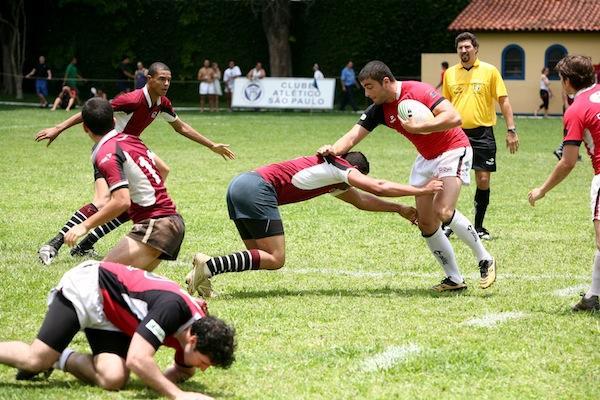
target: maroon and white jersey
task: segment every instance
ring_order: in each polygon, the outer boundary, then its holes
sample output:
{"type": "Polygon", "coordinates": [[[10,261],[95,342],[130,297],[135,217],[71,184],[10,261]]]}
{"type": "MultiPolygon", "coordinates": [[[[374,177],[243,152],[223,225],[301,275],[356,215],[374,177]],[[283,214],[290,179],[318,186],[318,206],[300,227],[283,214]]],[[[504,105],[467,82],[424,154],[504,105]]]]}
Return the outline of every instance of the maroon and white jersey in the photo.
{"type": "Polygon", "coordinates": [[[457,148],[470,146],[468,138],[462,129],[458,127],[439,132],[434,132],[426,135],[409,133],[402,126],[398,117],[398,105],[402,100],[413,99],[422,103],[432,110],[445,99],[441,94],[430,85],[415,81],[397,81],[397,90],[395,102],[379,104],[372,104],[361,116],[357,123],[370,132],[381,123],[397,131],[409,139],[424,158],[429,160],[434,159],[443,153],[457,148]]]}
{"type": "Polygon", "coordinates": [[[583,142],[591,159],[594,170],[596,175],[600,174],[600,85],[595,84],[590,87],[582,90],[577,93],[573,102],[566,111],[564,115],[564,132],[565,136],[563,140],[565,144],[572,144],[579,145],[583,142]]]}
{"type": "Polygon", "coordinates": [[[110,101],[115,114],[116,122],[115,130],[129,135],[140,136],[144,129],[153,122],[155,118],[159,115],[168,122],[172,122],[176,120],[177,116],[169,99],[165,96],[159,97],[155,105],[153,104],[146,86],[145,87],[121,95],[110,101]]]}
{"type": "Polygon", "coordinates": [[[188,328],[196,321],[207,315],[207,305],[201,300],[193,298],[175,282],[143,270],[114,263],[106,262],[99,262],[98,273],[98,283],[102,300],[104,316],[121,331],[131,337],[136,333],[140,335],[157,349],[163,344],[176,350],[175,360],[179,365],[184,365],[183,350],[179,342],[174,336],[188,328]]]}
{"type": "Polygon", "coordinates": [[[134,223],[138,223],[146,219],[162,217],[176,214],[176,206],[169,196],[164,185],[163,179],[155,166],[154,155],[137,136],[121,134],[114,130],[104,136],[94,149],[92,155],[92,160],[94,167],[106,181],[111,192],[123,188],[128,188],[130,193],[131,205],[128,211],[130,217],[134,223]]]}
{"type": "Polygon", "coordinates": [[[256,171],[262,178],[273,186],[276,192],[279,205],[303,201],[323,194],[332,192],[339,188],[340,184],[348,184],[348,173],[354,167],[345,160],[339,157],[308,156],[260,167],[256,171]]]}

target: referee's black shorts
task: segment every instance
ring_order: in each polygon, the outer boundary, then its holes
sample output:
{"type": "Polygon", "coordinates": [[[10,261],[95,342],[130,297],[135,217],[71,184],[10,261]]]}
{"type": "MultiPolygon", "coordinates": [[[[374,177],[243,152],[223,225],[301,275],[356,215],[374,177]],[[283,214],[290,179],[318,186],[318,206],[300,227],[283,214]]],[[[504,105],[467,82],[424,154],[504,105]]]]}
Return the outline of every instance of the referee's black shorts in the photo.
{"type": "Polygon", "coordinates": [[[487,127],[484,126],[470,129],[463,129],[468,137],[473,150],[473,158],[472,169],[477,170],[482,170],[492,172],[496,171],[496,144],[493,127],[487,127]]]}

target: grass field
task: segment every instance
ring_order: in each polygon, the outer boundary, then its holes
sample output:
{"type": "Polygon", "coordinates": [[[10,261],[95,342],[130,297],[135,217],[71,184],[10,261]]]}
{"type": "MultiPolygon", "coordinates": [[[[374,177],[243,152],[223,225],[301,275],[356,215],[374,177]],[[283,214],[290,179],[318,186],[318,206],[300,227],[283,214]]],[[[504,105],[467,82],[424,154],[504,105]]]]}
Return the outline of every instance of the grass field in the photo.
{"type": "MultiPolygon", "coordinates": [[[[594,240],[589,208],[590,161],[585,157],[567,180],[531,209],[527,201],[528,190],[542,182],[556,162],[552,152],[562,136],[561,120],[517,119],[522,146],[518,154],[511,157],[503,146],[504,134],[499,134],[498,172],[493,175],[491,204],[485,224],[495,238],[485,244],[498,261],[499,279],[488,291],[477,288],[478,270],[470,251],[456,239],[451,239],[470,288],[461,294],[437,295],[427,289],[444,277],[417,230],[396,215],[361,212],[328,196],[282,208],[287,244],[287,266],[277,271],[218,275],[212,283],[221,296],[208,302],[211,312],[235,325],[238,332],[237,362],[228,370],[210,369],[182,386],[223,399],[585,399],[598,398],[600,391],[600,314],[572,314],[568,307],[578,300],[578,291],[589,286],[594,240]]],[[[35,251],[58,230],[71,212],[92,199],[91,142],[79,127],[66,131],[49,148],[32,140],[37,130],[57,123],[67,115],[62,112],[2,108],[0,116],[0,340],[33,340],[44,315],[46,293],[76,262],[65,247],[51,267],[41,267],[35,251]]],[[[356,122],[357,115],[316,113],[230,114],[182,113],[182,118],[216,141],[229,142],[239,158],[228,162],[177,135],[164,121],[151,125],[141,138],[172,167],[167,186],[188,226],[179,261],[160,265],[156,272],[182,283],[195,251],[218,255],[241,249],[242,244],[226,213],[225,192],[229,180],[238,173],[263,164],[313,153],[320,145],[333,142],[356,122]]],[[[158,397],[133,376],[125,391],[111,393],[79,383],[74,377],[56,371],[47,382],[16,382],[13,369],[0,366],[0,399],[137,399],[158,397]]],[[[357,147],[369,157],[373,176],[406,183],[415,154],[410,142],[382,126],[357,147]]],[[[464,187],[458,208],[472,220],[473,186],[464,187]]],[[[98,244],[97,250],[104,255],[131,226],[127,224],[98,244]]],[[[163,348],[157,355],[161,367],[169,365],[173,352],[163,348]]],[[[77,335],[73,348],[87,350],[84,335],[77,335]]],[[[412,205],[411,197],[397,200],[412,205]]]]}

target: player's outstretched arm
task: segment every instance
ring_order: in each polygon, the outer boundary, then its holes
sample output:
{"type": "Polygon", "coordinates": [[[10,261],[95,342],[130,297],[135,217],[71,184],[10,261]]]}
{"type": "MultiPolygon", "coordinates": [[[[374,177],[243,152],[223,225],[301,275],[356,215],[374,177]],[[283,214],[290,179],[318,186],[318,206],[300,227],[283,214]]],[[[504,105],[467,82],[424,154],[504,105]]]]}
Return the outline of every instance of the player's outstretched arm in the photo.
{"type": "Polygon", "coordinates": [[[412,207],[385,200],[374,195],[357,190],[355,188],[351,188],[336,196],[339,199],[352,205],[361,210],[376,212],[393,212],[397,213],[415,225],[417,221],[417,211],[412,207]]]}
{"type": "Polygon", "coordinates": [[[229,149],[229,144],[215,143],[198,132],[192,127],[188,124],[184,122],[177,118],[176,120],[170,123],[174,130],[189,139],[203,145],[211,150],[216,153],[220,155],[225,159],[235,159],[235,153],[229,149]]]}
{"type": "Polygon", "coordinates": [[[82,122],[81,111],[61,123],[53,127],[44,129],[40,131],[36,135],[35,140],[38,142],[44,140],[48,140],[47,147],[65,130],[69,128],[82,122]]]}
{"type": "Polygon", "coordinates": [[[323,145],[317,150],[317,154],[325,156],[328,155],[341,155],[346,153],[368,135],[369,131],[360,125],[355,124],[346,134],[339,139],[332,145],[323,145]]]}
{"type": "Polygon", "coordinates": [[[565,179],[576,165],[579,152],[578,146],[574,145],[565,145],[563,151],[563,155],[561,159],[557,164],[542,186],[532,189],[528,194],[528,200],[531,206],[535,206],[536,201],[542,198],[551,190],[565,179]]]}
{"type": "Polygon", "coordinates": [[[434,179],[430,181],[424,187],[418,187],[407,185],[397,183],[381,179],[372,178],[353,168],[348,175],[348,182],[353,186],[378,196],[389,197],[416,196],[434,193],[443,190],[443,181],[434,179]]]}

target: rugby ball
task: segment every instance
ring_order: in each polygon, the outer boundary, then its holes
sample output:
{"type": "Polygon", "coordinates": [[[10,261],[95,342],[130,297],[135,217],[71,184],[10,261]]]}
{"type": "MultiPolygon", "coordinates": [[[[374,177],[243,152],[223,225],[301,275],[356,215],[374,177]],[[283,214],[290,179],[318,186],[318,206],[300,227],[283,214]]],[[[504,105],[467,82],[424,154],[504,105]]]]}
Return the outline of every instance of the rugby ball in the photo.
{"type": "Polygon", "coordinates": [[[411,99],[401,100],[398,106],[398,115],[401,119],[406,120],[411,117],[417,122],[424,122],[434,118],[433,114],[427,106],[420,102],[416,100],[411,99]]]}

